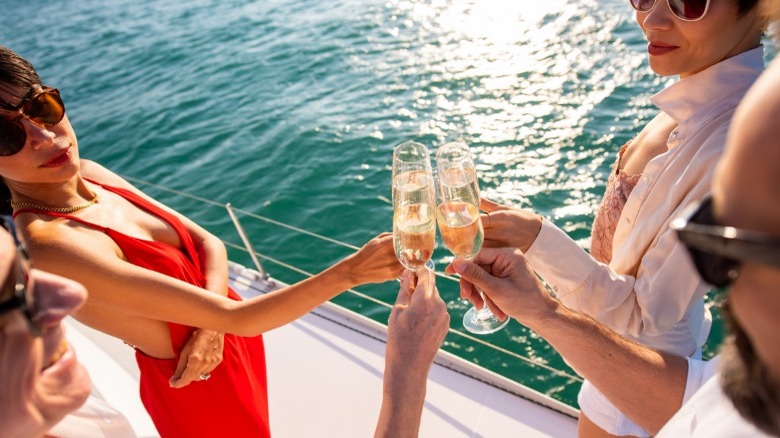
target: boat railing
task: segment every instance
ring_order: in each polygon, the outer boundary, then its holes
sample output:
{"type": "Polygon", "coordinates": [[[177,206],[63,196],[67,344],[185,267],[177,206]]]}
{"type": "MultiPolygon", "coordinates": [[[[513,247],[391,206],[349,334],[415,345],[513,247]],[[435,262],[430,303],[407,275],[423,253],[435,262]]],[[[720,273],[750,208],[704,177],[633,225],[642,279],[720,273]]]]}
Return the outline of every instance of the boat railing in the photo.
{"type": "Polygon", "coordinates": [[[226,203],[225,207],[243,243],[245,248],[252,260],[257,270],[261,275],[263,279],[267,281],[270,278],[257,257],[257,253],[254,249],[244,229],[234,211],[230,203],[226,203]]]}
{"type": "MultiPolygon", "coordinates": [[[[244,245],[240,245],[222,239],[225,246],[248,253],[261,276],[258,280],[269,281],[269,277],[262,265],[261,259],[310,278],[315,274],[273,257],[254,250],[251,243],[240,222],[236,213],[277,226],[296,233],[307,235],[320,240],[357,251],[360,247],[307,230],[249,211],[226,204],[130,176],[122,175],[129,181],[205,204],[226,209],[244,245]]],[[[579,376],[553,367],[539,359],[532,358],[493,344],[460,330],[451,327],[448,332],[464,339],[547,371],[555,375],[577,382],[582,383],[583,379],[579,376]]],[[[393,305],[353,289],[349,289],[345,292],[391,310],[393,305]]],[[[436,272],[437,276],[448,281],[458,282],[458,279],[440,272],[436,272]]]]}

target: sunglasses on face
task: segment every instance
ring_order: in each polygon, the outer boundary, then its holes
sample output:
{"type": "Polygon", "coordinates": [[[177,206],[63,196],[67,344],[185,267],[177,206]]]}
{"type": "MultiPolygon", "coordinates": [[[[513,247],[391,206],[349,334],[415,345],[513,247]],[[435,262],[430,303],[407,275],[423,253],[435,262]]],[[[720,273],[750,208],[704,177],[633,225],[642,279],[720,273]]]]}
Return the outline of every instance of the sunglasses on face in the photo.
{"type": "Polygon", "coordinates": [[[40,327],[33,321],[32,312],[34,304],[34,298],[33,294],[34,286],[32,277],[30,275],[30,262],[26,251],[23,245],[17,236],[14,224],[10,216],[1,216],[0,223],[14,238],[17,248],[15,260],[13,265],[6,278],[6,280],[2,287],[2,296],[5,296],[8,289],[12,291],[11,297],[1,302],[0,303],[0,316],[15,310],[20,310],[27,321],[31,335],[36,337],[41,335],[40,327]]]}
{"type": "Polygon", "coordinates": [[[65,112],[64,104],[57,89],[42,85],[41,89],[24,98],[21,104],[12,110],[21,110],[21,114],[11,118],[0,118],[0,156],[11,156],[21,151],[26,143],[26,132],[20,118],[24,117],[39,125],[50,127],[57,124],[63,119],[65,112]]]}
{"type": "Polygon", "coordinates": [[[752,261],[780,268],[780,237],[749,230],[735,228],[718,224],[714,217],[711,197],[707,197],[698,205],[693,205],[687,208],[682,218],[676,219],[671,223],[671,228],[676,231],[680,240],[686,247],[701,277],[708,283],[717,287],[729,286],[738,276],[743,261],[752,261]]]}
{"type": "MultiPolygon", "coordinates": [[[[684,21],[698,21],[704,17],[709,7],[710,0],[667,0],[668,5],[673,14],[678,18],[684,21]]],[[[659,0],[630,0],[632,7],[637,11],[645,13],[650,12],[656,5],[659,0]]]]}

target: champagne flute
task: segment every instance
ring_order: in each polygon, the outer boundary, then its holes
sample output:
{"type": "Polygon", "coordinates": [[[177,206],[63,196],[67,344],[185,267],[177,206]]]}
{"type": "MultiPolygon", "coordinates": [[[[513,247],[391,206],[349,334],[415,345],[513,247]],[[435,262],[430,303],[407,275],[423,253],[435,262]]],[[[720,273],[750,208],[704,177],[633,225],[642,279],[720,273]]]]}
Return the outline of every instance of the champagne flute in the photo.
{"type": "Polygon", "coordinates": [[[431,259],[435,242],[435,196],[430,156],[427,148],[419,143],[409,141],[396,146],[393,155],[393,179],[392,183],[394,212],[393,229],[395,253],[402,265],[408,269],[416,271],[426,264],[433,271],[431,259]]]}
{"type": "MultiPolygon", "coordinates": [[[[437,173],[435,182],[437,201],[436,217],[443,241],[456,258],[472,260],[481,249],[484,239],[484,231],[479,212],[480,197],[475,165],[470,151],[467,145],[461,142],[453,142],[442,145],[438,150],[436,156],[437,173]]],[[[508,324],[509,318],[501,322],[485,304],[480,311],[474,306],[465,313],[463,323],[465,329],[476,334],[489,334],[499,330],[508,324]]],[[[483,302],[486,302],[484,296],[480,290],[483,302]]]]}

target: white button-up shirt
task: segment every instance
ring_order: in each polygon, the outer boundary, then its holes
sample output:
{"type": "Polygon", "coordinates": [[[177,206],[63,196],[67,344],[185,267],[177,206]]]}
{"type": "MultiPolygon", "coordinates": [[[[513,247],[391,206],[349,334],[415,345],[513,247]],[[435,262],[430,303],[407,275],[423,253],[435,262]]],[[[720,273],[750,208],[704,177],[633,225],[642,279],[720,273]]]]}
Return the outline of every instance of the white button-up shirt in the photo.
{"type": "Polygon", "coordinates": [[[688,437],[747,437],[756,438],[768,436],[749,423],[738,412],[722,391],[719,376],[716,372],[717,362],[716,358],[709,362],[689,360],[689,367],[688,378],[682,407],[667,423],[658,434],[658,438],[667,437],[671,438],[688,437]]]}
{"type": "Polygon", "coordinates": [[[537,238],[526,254],[531,266],[556,292],[559,299],[570,308],[587,313],[621,333],[644,344],[689,357],[707,340],[712,318],[704,308],[703,297],[710,288],[701,281],[685,249],[669,226],[670,221],[679,216],[682,209],[691,203],[702,199],[710,190],[713,173],[724,147],[729,123],[740,100],[763,70],[763,48],[759,47],[725,60],[702,71],[675,83],[650,98],[654,104],[679,123],[667,141],[668,151],[650,160],[643,171],[643,176],[629,196],[616,228],[613,243],[613,256],[610,265],[597,262],[564,232],[545,220],[537,238]]]}

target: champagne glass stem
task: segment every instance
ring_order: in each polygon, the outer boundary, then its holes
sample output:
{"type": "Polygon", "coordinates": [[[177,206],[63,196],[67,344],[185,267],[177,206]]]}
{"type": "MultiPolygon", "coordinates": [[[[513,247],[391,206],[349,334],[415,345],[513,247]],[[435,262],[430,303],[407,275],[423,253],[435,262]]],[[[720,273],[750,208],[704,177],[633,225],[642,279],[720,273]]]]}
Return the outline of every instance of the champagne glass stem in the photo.
{"type": "Polygon", "coordinates": [[[463,321],[464,328],[470,332],[476,334],[484,335],[493,333],[501,329],[507,325],[509,321],[509,317],[502,321],[493,314],[487,305],[484,294],[481,290],[479,292],[484,304],[483,308],[479,311],[475,306],[469,309],[464,316],[463,321]]]}
{"type": "Polygon", "coordinates": [[[488,306],[484,293],[480,289],[479,294],[482,299],[483,303],[483,308],[478,310],[476,316],[477,320],[484,321],[490,318],[494,318],[494,315],[488,306]]]}

